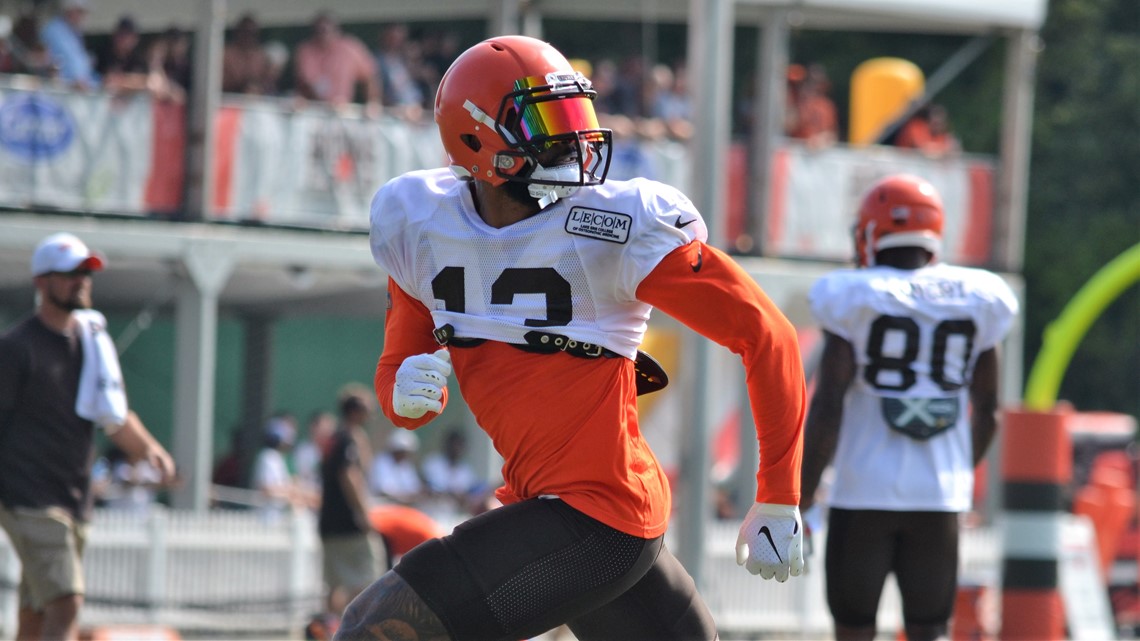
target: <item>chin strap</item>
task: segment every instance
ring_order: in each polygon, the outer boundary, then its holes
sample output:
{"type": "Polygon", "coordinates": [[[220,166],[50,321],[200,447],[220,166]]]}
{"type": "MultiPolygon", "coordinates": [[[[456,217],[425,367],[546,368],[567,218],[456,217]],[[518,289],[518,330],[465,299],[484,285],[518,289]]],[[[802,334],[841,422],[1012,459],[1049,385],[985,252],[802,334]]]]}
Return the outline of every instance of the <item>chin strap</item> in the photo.
{"type": "MultiPolygon", "coordinates": [[[[527,192],[538,201],[540,208],[545,208],[563,198],[569,197],[578,190],[579,185],[556,185],[540,183],[529,183],[527,192]]],[[[548,168],[538,164],[530,175],[530,179],[551,180],[565,182],[569,182],[581,179],[580,169],[577,164],[566,164],[548,168]]]]}
{"type": "Polygon", "coordinates": [[[538,204],[540,209],[544,209],[558,200],[557,194],[549,193],[538,200],[538,204]]]}

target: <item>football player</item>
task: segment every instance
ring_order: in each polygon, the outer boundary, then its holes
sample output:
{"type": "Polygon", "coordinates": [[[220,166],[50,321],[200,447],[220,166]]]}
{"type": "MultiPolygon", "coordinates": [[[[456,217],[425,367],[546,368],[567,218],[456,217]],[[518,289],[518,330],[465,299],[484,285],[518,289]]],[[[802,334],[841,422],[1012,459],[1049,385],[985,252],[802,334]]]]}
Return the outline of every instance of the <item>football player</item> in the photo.
{"type": "Polygon", "coordinates": [[[435,116],[451,168],[411,172],[386,183],[372,201],[370,242],[375,260],[390,276],[384,347],[376,373],[375,388],[386,415],[399,427],[416,429],[439,415],[447,400],[449,375],[454,371],[462,396],[504,460],[499,507],[461,524],[449,535],[414,548],[347,608],[337,638],[520,639],[566,624],[579,639],[709,640],[717,637],[716,625],[690,577],[663,543],[671,506],[669,482],[639,428],[636,395],[664,385],[665,375],[638,349],[654,306],[742,356],[762,455],[756,500],[742,527],[736,557],[752,573],[782,581],[802,571],[799,477],[806,392],[794,327],[756,284],[730,257],[706,244],[707,227],[689,199],[674,188],[648,180],[606,181],[612,136],[596,122],[591,83],[552,46],[537,39],[508,35],[485,40],[460,55],[444,75],[436,97],[435,116]]]}
{"type": "Polygon", "coordinates": [[[875,183],[863,196],[854,233],[858,268],[834,271],[815,283],[809,294],[811,310],[824,331],[825,344],[805,430],[805,459],[802,469],[803,511],[810,508],[828,463],[835,468],[829,503],[825,566],[828,602],[838,640],[873,639],[879,600],[887,573],[894,572],[902,597],[906,638],[911,641],[945,638],[956,592],[959,515],[971,509],[974,467],[983,457],[995,433],[998,402],[998,345],[1010,329],[1019,305],[1009,286],[996,273],[939,263],[944,215],[940,197],[929,182],[910,175],[891,175],[875,183]]]}

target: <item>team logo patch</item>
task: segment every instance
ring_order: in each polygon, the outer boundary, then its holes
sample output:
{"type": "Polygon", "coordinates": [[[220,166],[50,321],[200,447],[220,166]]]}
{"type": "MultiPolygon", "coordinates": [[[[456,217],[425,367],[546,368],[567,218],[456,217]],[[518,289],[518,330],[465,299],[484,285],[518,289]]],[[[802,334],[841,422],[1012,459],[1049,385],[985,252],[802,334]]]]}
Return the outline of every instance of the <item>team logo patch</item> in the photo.
{"type": "Polygon", "coordinates": [[[926,440],[951,428],[957,424],[960,412],[959,400],[953,397],[945,398],[913,398],[907,397],[899,398],[885,397],[880,400],[883,417],[891,428],[918,440],[926,440]]]}
{"type": "Polygon", "coordinates": [[[626,214],[581,207],[573,207],[568,214],[564,230],[572,234],[622,244],[627,243],[632,223],[632,217],[626,214]]]}

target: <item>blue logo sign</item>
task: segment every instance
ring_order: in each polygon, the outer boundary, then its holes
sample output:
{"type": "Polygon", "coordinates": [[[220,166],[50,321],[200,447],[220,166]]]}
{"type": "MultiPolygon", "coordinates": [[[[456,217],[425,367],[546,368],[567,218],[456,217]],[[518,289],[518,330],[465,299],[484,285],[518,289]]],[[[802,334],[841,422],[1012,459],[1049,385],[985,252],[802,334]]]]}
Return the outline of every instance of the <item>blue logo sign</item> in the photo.
{"type": "Polygon", "coordinates": [[[11,95],[0,104],[0,148],[21,159],[33,162],[51,159],[65,151],[70,145],[75,135],[75,123],[70,114],[63,106],[49,97],[36,94],[11,95]]]}

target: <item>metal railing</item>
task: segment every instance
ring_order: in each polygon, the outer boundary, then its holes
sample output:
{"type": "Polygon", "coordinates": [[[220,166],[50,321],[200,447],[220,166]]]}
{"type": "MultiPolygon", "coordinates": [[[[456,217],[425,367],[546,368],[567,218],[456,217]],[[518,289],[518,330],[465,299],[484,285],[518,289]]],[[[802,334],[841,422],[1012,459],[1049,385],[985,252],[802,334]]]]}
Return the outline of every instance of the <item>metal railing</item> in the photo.
{"type": "MultiPolygon", "coordinates": [[[[280,637],[294,635],[322,606],[320,547],[314,515],[303,510],[277,522],[266,521],[258,512],[241,510],[215,510],[203,513],[174,511],[155,506],[146,514],[98,509],[91,527],[85,555],[86,602],[81,614],[82,627],[141,624],[160,625],[201,634],[267,634],[280,637]]],[[[6,537],[0,538],[0,638],[11,638],[15,633],[19,563],[6,537]]]]}

